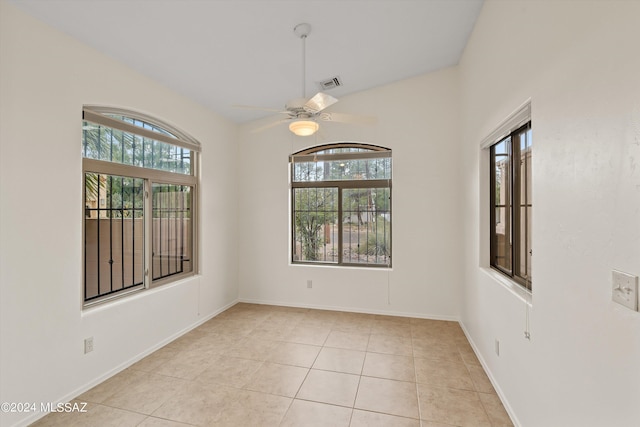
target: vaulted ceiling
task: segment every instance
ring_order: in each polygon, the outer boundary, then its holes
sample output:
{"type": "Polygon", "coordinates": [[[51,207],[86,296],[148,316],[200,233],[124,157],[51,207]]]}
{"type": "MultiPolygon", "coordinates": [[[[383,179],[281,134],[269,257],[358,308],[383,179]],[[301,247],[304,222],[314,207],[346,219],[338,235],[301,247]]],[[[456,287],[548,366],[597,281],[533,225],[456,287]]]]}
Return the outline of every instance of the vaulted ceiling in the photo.
{"type": "Polygon", "coordinates": [[[299,23],[308,22],[313,28],[306,41],[306,95],[311,96],[320,90],[319,82],[339,75],[342,86],[326,91],[335,98],[454,65],[458,63],[482,6],[482,0],[128,0],[10,0],[20,9],[236,122],[243,122],[265,116],[263,112],[231,107],[236,103],[281,109],[288,100],[302,96],[302,42],[292,30],[299,23]]]}

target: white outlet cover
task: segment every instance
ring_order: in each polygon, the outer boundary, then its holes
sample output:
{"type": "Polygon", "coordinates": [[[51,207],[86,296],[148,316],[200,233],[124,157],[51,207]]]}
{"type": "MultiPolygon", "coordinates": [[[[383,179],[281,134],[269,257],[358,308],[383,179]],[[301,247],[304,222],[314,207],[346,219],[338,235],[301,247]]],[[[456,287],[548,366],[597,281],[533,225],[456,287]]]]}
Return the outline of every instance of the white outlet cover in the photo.
{"type": "Polygon", "coordinates": [[[634,311],[638,311],[638,277],[630,274],[615,270],[612,270],[612,300],[634,311]]]}
{"type": "Polygon", "coordinates": [[[86,338],[84,341],[84,352],[85,354],[89,353],[93,351],[93,337],[89,337],[91,338],[86,338]]]}

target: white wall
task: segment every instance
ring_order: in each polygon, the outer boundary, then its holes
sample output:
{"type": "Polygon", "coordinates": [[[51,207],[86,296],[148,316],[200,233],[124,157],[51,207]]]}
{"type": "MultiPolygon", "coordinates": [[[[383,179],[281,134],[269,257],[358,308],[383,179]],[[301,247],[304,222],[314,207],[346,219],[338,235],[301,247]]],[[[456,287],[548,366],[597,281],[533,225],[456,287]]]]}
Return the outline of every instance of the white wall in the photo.
{"type": "MultiPolygon", "coordinates": [[[[237,297],[236,230],[236,189],[228,177],[235,175],[237,127],[199,106],[29,17],[3,1],[0,5],[0,163],[1,200],[0,249],[0,348],[0,402],[55,402],[72,397],[96,382],[235,301],[237,297]],[[145,112],[173,124],[194,136],[202,145],[201,226],[201,275],[172,286],[166,286],[90,310],[82,311],[82,231],[81,114],[83,104],[100,104],[117,106],[145,112]],[[83,355],[83,339],[93,335],[95,350],[87,355],[83,355]]],[[[3,414],[0,425],[26,424],[31,414],[3,414]]]]}
{"type": "Polygon", "coordinates": [[[441,71],[342,98],[331,110],[378,116],[379,123],[372,127],[327,123],[321,125],[320,136],[294,137],[285,124],[259,133],[251,133],[252,124],[243,126],[240,134],[239,193],[240,197],[239,212],[240,239],[239,254],[239,291],[241,300],[449,319],[458,318],[460,276],[459,187],[457,161],[458,145],[458,76],[455,68],[441,71]],[[384,270],[290,265],[289,250],[290,227],[288,169],[288,155],[310,146],[335,141],[355,141],[381,145],[392,149],[393,171],[392,221],[393,270],[384,270]],[[307,289],[307,279],[313,280],[313,289],[307,289]]]}
{"type": "Polygon", "coordinates": [[[640,420],[640,315],[612,302],[610,278],[612,268],[640,275],[640,170],[636,167],[640,153],[640,2],[634,1],[486,1],[459,67],[463,128],[462,136],[465,251],[462,321],[513,414],[521,426],[637,426],[640,420]],[[487,152],[480,152],[479,143],[510,113],[530,96],[532,100],[533,146],[533,296],[531,312],[531,341],[524,340],[525,303],[486,273],[488,216],[488,175],[478,165],[486,165],[487,152]],[[494,339],[500,339],[500,357],[494,353],[494,339]]]}

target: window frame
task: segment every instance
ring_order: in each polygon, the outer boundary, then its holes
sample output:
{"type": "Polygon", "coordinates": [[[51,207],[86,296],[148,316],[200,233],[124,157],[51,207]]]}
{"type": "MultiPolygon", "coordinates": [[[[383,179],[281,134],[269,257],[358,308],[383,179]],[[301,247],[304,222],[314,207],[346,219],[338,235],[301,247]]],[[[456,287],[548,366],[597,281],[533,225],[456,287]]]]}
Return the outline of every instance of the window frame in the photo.
{"type": "MultiPolygon", "coordinates": [[[[83,220],[82,230],[83,252],[83,278],[82,307],[86,308],[142,291],[173,282],[198,274],[199,270],[199,206],[200,146],[199,142],[176,127],[142,113],[119,108],[84,105],[82,113],[82,122],[88,122],[167,144],[188,149],[190,168],[188,174],[157,169],[85,157],[84,150],[82,154],[82,198],[83,220]],[[143,179],[143,225],[143,283],[135,286],[98,295],[87,299],[86,236],[86,190],[85,175],[89,173],[111,176],[139,179],[143,179]],[[153,255],[152,251],[153,235],[153,202],[152,191],[154,184],[191,186],[191,270],[153,280],[153,255]],[[162,131],[158,132],[111,117],[111,115],[142,121],[162,131]]],[[[98,277],[98,287],[100,287],[100,277],[98,277]]]]}
{"type": "MultiPolygon", "coordinates": [[[[392,150],[385,147],[363,143],[344,142],[319,145],[302,150],[289,156],[290,206],[290,243],[291,247],[290,254],[290,264],[295,265],[305,265],[343,267],[372,268],[392,268],[392,262],[392,178],[382,179],[340,180],[305,181],[296,181],[294,177],[295,171],[295,163],[310,161],[360,160],[378,158],[387,158],[392,159],[392,150]],[[337,189],[337,217],[342,219],[343,213],[343,190],[358,189],[387,188],[389,192],[389,233],[388,246],[389,250],[388,263],[383,264],[367,263],[359,263],[344,261],[343,220],[337,220],[338,262],[298,260],[294,259],[296,243],[295,190],[300,188],[337,189]],[[352,148],[370,150],[365,152],[318,154],[319,152],[341,148],[352,148]]],[[[391,175],[393,169],[391,165],[391,175]]]]}
{"type": "MultiPolygon", "coordinates": [[[[527,233],[529,228],[525,227],[524,238],[528,244],[528,254],[523,254],[521,250],[523,237],[521,232],[522,218],[521,209],[523,205],[521,190],[523,181],[526,188],[528,176],[522,176],[520,164],[521,160],[520,135],[530,133],[532,128],[530,118],[526,123],[522,124],[487,147],[489,151],[489,203],[490,215],[489,240],[490,244],[489,253],[489,264],[491,268],[508,277],[528,292],[532,292],[532,279],[531,274],[527,275],[527,270],[531,269],[530,262],[532,253],[531,244],[531,236],[527,233]],[[504,142],[508,147],[509,174],[508,185],[508,191],[509,203],[504,202],[505,208],[510,208],[510,212],[504,215],[509,226],[511,248],[510,252],[511,260],[511,271],[505,268],[497,263],[498,252],[496,246],[497,239],[496,226],[496,180],[496,146],[504,142]],[[523,256],[528,257],[525,261],[525,272],[521,271],[520,265],[523,256]]],[[[525,209],[531,207],[534,203],[528,203],[525,199],[524,204],[525,209]]],[[[528,156],[532,157],[532,143],[530,140],[529,151],[528,156]]],[[[530,223],[531,219],[525,212],[526,221],[530,223]]],[[[532,188],[532,182],[528,183],[532,188]]]]}

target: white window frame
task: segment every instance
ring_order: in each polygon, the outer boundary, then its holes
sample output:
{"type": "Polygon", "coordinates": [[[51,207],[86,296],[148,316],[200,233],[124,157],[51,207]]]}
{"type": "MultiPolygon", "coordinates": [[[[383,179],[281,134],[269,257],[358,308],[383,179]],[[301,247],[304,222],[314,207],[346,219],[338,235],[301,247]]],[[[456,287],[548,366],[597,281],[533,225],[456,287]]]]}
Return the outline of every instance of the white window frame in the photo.
{"type": "MultiPolygon", "coordinates": [[[[494,191],[490,187],[490,150],[493,145],[508,137],[513,132],[521,128],[528,123],[532,122],[531,98],[529,98],[510,114],[491,132],[480,142],[480,175],[482,184],[480,190],[480,213],[481,217],[480,242],[479,252],[480,256],[479,265],[484,272],[528,304],[532,303],[532,291],[521,283],[491,266],[490,252],[491,239],[490,235],[491,219],[490,211],[491,207],[490,198],[490,191],[494,191]]],[[[532,230],[531,237],[536,236],[532,221],[532,230]]],[[[532,247],[536,242],[532,239],[532,247]]],[[[530,264],[532,260],[532,254],[530,254],[530,264]]],[[[533,264],[531,268],[533,277],[533,264]]],[[[532,288],[530,283],[528,288],[532,288]]]]}

